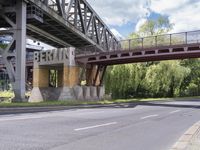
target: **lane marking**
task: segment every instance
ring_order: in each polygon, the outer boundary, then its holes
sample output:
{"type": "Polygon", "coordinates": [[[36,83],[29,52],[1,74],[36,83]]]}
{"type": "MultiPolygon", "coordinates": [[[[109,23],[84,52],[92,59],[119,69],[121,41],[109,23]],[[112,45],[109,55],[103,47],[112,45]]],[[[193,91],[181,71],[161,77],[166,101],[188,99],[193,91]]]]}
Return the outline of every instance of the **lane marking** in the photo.
{"type": "Polygon", "coordinates": [[[174,110],[176,111],[171,111],[170,114],[172,114],[182,111],[180,110],[174,110]]]}
{"type": "Polygon", "coordinates": [[[80,128],[74,129],[74,131],[78,131],[91,129],[105,126],[108,126],[113,125],[118,123],[116,122],[109,122],[111,123],[107,123],[98,125],[91,126],[80,128]]]}
{"type": "Polygon", "coordinates": [[[5,121],[13,121],[22,120],[35,119],[40,119],[46,117],[44,116],[23,116],[25,117],[21,116],[16,116],[18,117],[12,117],[0,118],[0,122],[5,121]]]}
{"type": "MultiPolygon", "coordinates": [[[[65,111],[54,111],[52,112],[44,112],[32,113],[22,114],[18,114],[4,115],[0,116],[0,122],[7,121],[11,121],[24,120],[35,119],[39,119],[51,117],[64,117],[71,116],[71,112],[70,114],[65,111]]],[[[79,113],[81,112],[77,113],[75,113],[74,116],[85,115],[90,115],[95,114],[104,113],[104,111],[101,111],[97,112],[79,113]]]]}
{"type": "Polygon", "coordinates": [[[139,118],[141,119],[141,120],[154,117],[160,116],[156,114],[153,115],[151,115],[139,118]]]}

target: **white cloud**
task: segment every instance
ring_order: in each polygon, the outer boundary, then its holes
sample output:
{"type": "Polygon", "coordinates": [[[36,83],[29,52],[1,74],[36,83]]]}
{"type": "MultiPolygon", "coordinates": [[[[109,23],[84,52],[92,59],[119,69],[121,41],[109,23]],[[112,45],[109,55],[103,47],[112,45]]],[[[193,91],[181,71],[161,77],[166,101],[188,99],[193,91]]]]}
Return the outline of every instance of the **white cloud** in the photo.
{"type": "Polygon", "coordinates": [[[147,3],[148,0],[107,0],[88,0],[89,2],[97,13],[102,17],[106,24],[110,25],[114,25],[121,26],[129,22],[137,22],[138,19],[147,15],[148,13],[148,11],[146,7],[147,3]]]}
{"type": "Polygon", "coordinates": [[[199,25],[200,23],[199,15],[200,5],[200,1],[198,0],[175,0],[177,1],[171,0],[152,0],[150,7],[152,11],[165,15],[169,16],[169,18],[170,22],[174,23],[174,27],[173,32],[180,32],[185,31],[196,30],[200,29],[199,25]]]}
{"type": "Polygon", "coordinates": [[[139,20],[136,25],[135,27],[135,31],[139,31],[139,28],[148,20],[146,18],[143,18],[139,19],[139,20]]]}
{"type": "MultiPolygon", "coordinates": [[[[99,16],[104,20],[107,25],[116,25],[122,27],[128,23],[131,23],[136,24],[135,28],[136,32],[139,28],[145,21],[146,16],[149,16],[150,10],[159,14],[170,16],[169,17],[170,22],[174,24],[174,28],[172,32],[179,32],[184,31],[195,30],[200,29],[199,25],[200,23],[199,15],[200,5],[200,0],[88,0],[88,1],[92,6],[99,16]]],[[[116,30],[111,30],[116,33],[117,35],[116,30]]]]}
{"type": "Polygon", "coordinates": [[[119,40],[124,39],[124,38],[116,29],[112,28],[111,31],[119,40]]]}

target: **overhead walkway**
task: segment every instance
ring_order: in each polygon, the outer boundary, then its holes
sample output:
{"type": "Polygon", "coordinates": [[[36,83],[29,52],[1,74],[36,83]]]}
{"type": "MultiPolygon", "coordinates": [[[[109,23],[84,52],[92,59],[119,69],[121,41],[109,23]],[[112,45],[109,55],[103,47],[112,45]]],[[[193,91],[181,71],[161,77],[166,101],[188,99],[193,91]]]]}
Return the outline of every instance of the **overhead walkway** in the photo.
{"type": "Polygon", "coordinates": [[[200,31],[189,31],[191,32],[186,32],[170,34],[160,35],[134,39],[131,39],[120,41],[119,49],[114,51],[106,52],[96,52],[89,54],[87,53],[79,55],[76,56],[76,59],[79,63],[84,64],[89,64],[105,66],[110,65],[121,64],[152,61],[168,60],[177,59],[196,58],[200,57],[200,31]]]}

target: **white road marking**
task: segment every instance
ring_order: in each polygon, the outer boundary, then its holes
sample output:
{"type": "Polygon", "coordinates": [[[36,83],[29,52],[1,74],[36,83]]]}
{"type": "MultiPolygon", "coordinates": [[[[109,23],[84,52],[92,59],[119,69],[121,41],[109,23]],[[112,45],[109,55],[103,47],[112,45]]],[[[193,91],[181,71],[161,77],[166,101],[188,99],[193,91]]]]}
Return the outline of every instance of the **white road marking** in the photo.
{"type": "Polygon", "coordinates": [[[141,120],[154,117],[160,116],[156,114],[153,115],[151,115],[139,118],[141,119],[141,120]]]}
{"type": "MultiPolygon", "coordinates": [[[[64,117],[71,116],[71,113],[66,111],[54,111],[52,112],[44,112],[34,113],[20,114],[4,115],[0,116],[0,122],[7,121],[13,121],[22,120],[37,119],[45,118],[54,117],[64,117]]],[[[104,111],[100,111],[96,112],[90,112],[78,113],[74,113],[74,116],[85,115],[89,115],[101,113],[104,113],[104,111]]]]}
{"type": "Polygon", "coordinates": [[[117,124],[117,122],[109,122],[111,123],[107,123],[98,125],[91,126],[80,128],[74,129],[74,131],[78,131],[91,129],[100,127],[112,125],[117,124]]]}
{"type": "Polygon", "coordinates": [[[170,114],[176,113],[182,111],[180,110],[174,110],[176,111],[171,111],[170,114]]]}
{"type": "Polygon", "coordinates": [[[48,116],[18,116],[16,117],[8,117],[0,118],[0,122],[5,121],[12,121],[23,120],[34,119],[38,119],[43,118],[48,116]]]}

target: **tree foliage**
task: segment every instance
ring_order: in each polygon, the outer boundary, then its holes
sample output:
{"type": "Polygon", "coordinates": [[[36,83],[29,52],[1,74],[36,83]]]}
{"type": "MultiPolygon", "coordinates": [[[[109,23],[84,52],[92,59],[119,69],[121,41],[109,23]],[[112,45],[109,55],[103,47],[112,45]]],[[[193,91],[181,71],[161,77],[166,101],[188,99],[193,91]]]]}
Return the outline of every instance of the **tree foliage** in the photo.
{"type": "MultiPolygon", "coordinates": [[[[121,98],[144,97],[166,97],[189,96],[195,96],[200,94],[200,59],[187,59],[185,60],[176,60],[156,62],[152,62],[131,64],[126,64],[122,65],[112,66],[107,70],[106,81],[105,79],[106,87],[106,93],[111,93],[113,98],[121,98]]],[[[162,16],[155,20],[148,20],[140,27],[139,31],[134,33],[130,34],[129,38],[137,38],[147,36],[151,36],[163,34],[169,32],[173,28],[173,24],[169,22],[168,18],[162,16]]],[[[161,44],[169,40],[166,37],[158,36],[158,39],[161,44]]],[[[139,45],[139,42],[135,41],[131,43],[136,47],[139,45]]],[[[147,42],[154,42],[154,39],[148,38],[147,42]]]]}

